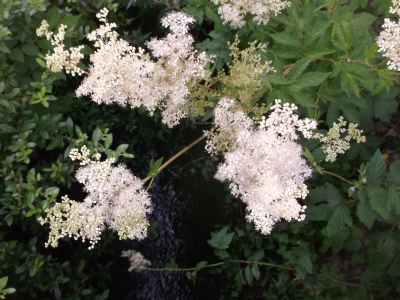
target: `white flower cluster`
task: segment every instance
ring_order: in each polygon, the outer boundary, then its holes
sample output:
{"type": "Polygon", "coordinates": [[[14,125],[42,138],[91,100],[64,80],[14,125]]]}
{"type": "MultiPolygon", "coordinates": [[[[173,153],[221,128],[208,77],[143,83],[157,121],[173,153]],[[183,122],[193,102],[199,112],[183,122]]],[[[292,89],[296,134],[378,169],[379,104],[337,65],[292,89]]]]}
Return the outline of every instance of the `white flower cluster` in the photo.
{"type": "MultiPolygon", "coordinates": [[[[388,65],[388,69],[400,71],[400,25],[399,21],[391,21],[386,17],[382,26],[383,30],[380,33],[377,39],[377,44],[379,48],[377,52],[383,52],[383,56],[389,58],[388,65]]],[[[400,17],[400,0],[393,0],[393,6],[391,7],[389,12],[395,14],[400,17]]]]}
{"type": "MultiPolygon", "coordinates": [[[[237,111],[234,115],[229,111],[234,104],[234,100],[224,99],[217,109],[227,112],[217,114],[215,122],[224,126],[229,126],[233,116],[238,115],[238,123],[244,125],[236,129],[232,135],[235,139],[235,144],[232,151],[224,154],[225,162],[218,166],[218,170],[215,177],[221,181],[229,181],[232,194],[242,199],[247,205],[247,220],[254,222],[256,229],[265,234],[269,234],[275,223],[282,219],[289,220],[303,220],[305,207],[298,203],[297,198],[305,198],[308,192],[304,182],[310,176],[312,171],[307,165],[301,154],[303,148],[295,141],[298,137],[295,131],[301,131],[307,137],[312,136],[312,132],[316,127],[316,122],[310,119],[300,120],[293,111],[297,108],[287,104],[281,105],[278,99],[272,108],[273,112],[267,118],[258,123],[258,128],[254,129],[249,125],[253,123],[250,119],[246,120],[244,116],[237,111]],[[228,118],[228,120],[219,120],[219,118],[228,118]]],[[[223,130],[229,130],[229,127],[224,127],[223,130]]]]}
{"type": "Polygon", "coordinates": [[[51,55],[47,54],[45,58],[48,68],[53,72],[59,72],[64,68],[67,74],[71,73],[72,77],[76,74],[81,75],[85,72],[76,65],[81,61],[79,60],[85,56],[79,52],[85,47],[83,46],[73,47],[68,50],[64,50],[64,44],[65,30],[67,26],[62,24],[59,28],[57,35],[48,30],[49,24],[44,19],[39,27],[36,32],[38,36],[45,36],[47,40],[49,40],[54,47],[54,51],[51,55]]]}
{"type": "Polygon", "coordinates": [[[163,123],[171,127],[177,124],[187,113],[182,108],[187,101],[189,93],[189,87],[197,81],[205,79],[210,75],[204,68],[210,60],[205,53],[198,54],[192,45],[194,41],[193,37],[188,34],[189,25],[194,22],[193,18],[181,12],[170,13],[162,19],[162,25],[170,29],[170,33],[163,39],[152,39],[146,43],[156,61],[152,61],[149,54],[144,54],[144,50],[140,48],[136,49],[123,40],[118,39],[118,34],[112,29],[117,26],[112,23],[107,23],[106,18],[108,11],[104,7],[97,16],[104,25],[88,34],[88,39],[95,42],[96,52],[90,56],[91,65],[90,70],[90,75],[86,77],[76,92],[78,96],[91,95],[93,102],[109,104],[114,101],[123,106],[128,104],[134,107],[143,106],[152,113],[157,107],[162,110],[163,123]]]}
{"type": "Polygon", "coordinates": [[[253,125],[253,121],[247,117],[245,113],[242,110],[232,111],[236,100],[228,98],[222,98],[219,102],[214,111],[214,122],[216,127],[214,131],[207,131],[203,133],[207,138],[205,150],[211,154],[226,153],[235,149],[238,132],[242,130],[251,130],[253,125]]]}
{"type": "Polygon", "coordinates": [[[40,219],[41,224],[49,223],[51,231],[47,245],[58,247],[58,239],[68,236],[77,239],[81,236],[83,241],[89,240],[91,249],[100,239],[100,234],[106,225],[117,232],[121,239],[142,239],[146,237],[149,224],[146,218],[146,214],[152,211],[149,194],[143,189],[141,180],[133,175],[124,165],[112,166],[113,158],[100,162],[100,154],[96,155],[94,161],[88,158],[89,152],[84,145],[79,153],[78,149],[73,149],[70,156],[72,160],[79,159],[84,166],[77,171],[76,178],[83,186],[88,195],[83,202],[77,202],[64,197],[62,202],[47,210],[47,215],[45,219],[40,219]]]}
{"type": "Polygon", "coordinates": [[[322,144],[322,150],[327,154],[326,161],[334,162],[336,160],[337,154],[342,154],[350,148],[350,142],[352,139],[357,141],[357,143],[363,142],[367,141],[366,140],[365,136],[362,136],[363,131],[356,128],[358,125],[353,123],[349,123],[349,128],[347,129],[345,127],[347,123],[341,115],[337,123],[333,123],[333,127],[329,130],[326,136],[320,133],[315,133],[313,138],[319,139],[322,144]],[[347,135],[342,138],[341,135],[346,132],[347,131],[347,135]]]}
{"type": "Polygon", "coordinates": [[[290,1],[274,0],[212,0],[216,5],[221,4],[218,10],[218,12],[222,17],[224,21],[224,24],[229,22],[231,27],[235,29],[239,28],[245,25],[245,17],[248,12],[253,16],[253,21],[259,24],[267,24],[272,13],[276,15],[282,11],[285,7],[290,6],[290,1]]]}
{"type": "Polygon", "coordinates": [[[140,252],[137,252],[133,250],[126,250],[128,251],[124,251],[121,253],[121,257],[125,257],[129,258],[130,264],[130,266],[128,270],[130,272],[134,270],[141,270],[147,268],[147,267],[152,264],[147,260],[144,257],[140,252]]]}

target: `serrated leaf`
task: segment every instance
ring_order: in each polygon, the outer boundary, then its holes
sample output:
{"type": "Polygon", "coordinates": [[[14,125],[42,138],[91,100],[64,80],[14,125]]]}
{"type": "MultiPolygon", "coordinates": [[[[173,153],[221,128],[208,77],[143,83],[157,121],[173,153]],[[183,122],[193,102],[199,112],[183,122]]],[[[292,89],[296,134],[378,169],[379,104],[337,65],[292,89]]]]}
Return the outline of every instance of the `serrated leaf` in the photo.
{"type": "Polygon", "coordinates": [[[366,169],[365,176],[367,180],[367,184],[374,184],[380,182],[383,178],[386,173],[386,164],[379,149],[378,149],[370,160],[371,161],[366,164],[366,169]]]}
{"type": "Polygon", "coordinates": [[[388,218],[390,213],[386,196],[387,196],[387,190],[379,186],[374,185],[372,186],[368,186],[367,189],[368,198],[372,209],[380,214],[383,218],[387,219],[388,218]]]}
{"type": "Polygon", "coordinates": [[[293,87],[288,87],[288,91],[291,96],[293,97],[293,101],[297,104],[301,105],[301,106],[309,108],[310,107],[317,107],[317,106],[314,99],[312,98],[307,94],[302,92],[298,89],[292,88],[293,87]]]}
{"type": "Polygon", "coordinates": [[[312,263],[311,259],[308,255],[302,254],[304,255],[300,255],[298,263],[307,273],[311,273],[312,271],[312,263]]]}
{"type": "Polygon", "coordinates": [[[297,78],[294,85],[293,86],[297,88],[304,88],[308,87],[317,86],[321,84],[330,74],[331,73],[317,72],[309,72],[302,75],[297,78]]]}
{"type": "Polygon", "coordinates": [[[356,31],[363,30],[370,27],[372,24],[377,18],[377,17],[365,12],[361,12],[363,13],[353,14],[351,17],[349,21],[349,22],[352,26],[355,32],[356,31]]]}
{"type": "Polygon", "coordinates": [[[395,210],[396,214],[400,214],[400,194],[392,187],[394,186],[389,186],[387,194],[387,199],[389,206],[389,211],[393,210],[392,209],[392,208],[395,210]]]}
{"type": "Polygon", "coordinates": [[[386,122],[390,122],[392,114],[397,111],[398,103],[395,99],[387,99],[389,100],[374,101],[374,113],[375,117],[380,119],[382,121],[386,122]]]}
{"type": "Polygon", "coordinates": [[[276,33],[270,34],[270,35],[275,42],[275,43],[286,46],[295,47],[301,49],[302,46],[300,41],[299,38],[294,36],[287,32],[279,32],[281,33],[276,33]]]}
{"type": "Polygon", "coordinates": [[[357,210],[356,212],[358,217],[363,224],[369,229],[371,229],[375,221],[376,217],[376,213],[373,211],[368,203],[364,203],[360,201],[357,206],[357,210]]]}
{"type": "Polygon", "coordinates": [[[400,183],[400,160],[398,160],[396,161],[390,165],[389,170],[387,177],[388,182],[393,183],[391,184],[399,185],[400,183]]]}
{"type": "Polygon", "coordinates": [[[337,233],[345,227],[345,224],[349,225],[347,226],[352,226],[352,220],[349,208],[348,208],[344,202],[335,206],[333,209],[332,214],[328,221],[327,227],[327,231],[328,237],[335,235],[337,233]]]}
{"type": "Polygon", "coordinates": [[[307,67],[309,64],[311,60],[311,58],[303,58],[299,60],[290,68],[290,69],[286,77],[287,78],[290,80],[293,79],[297,78],[307,67]]]}

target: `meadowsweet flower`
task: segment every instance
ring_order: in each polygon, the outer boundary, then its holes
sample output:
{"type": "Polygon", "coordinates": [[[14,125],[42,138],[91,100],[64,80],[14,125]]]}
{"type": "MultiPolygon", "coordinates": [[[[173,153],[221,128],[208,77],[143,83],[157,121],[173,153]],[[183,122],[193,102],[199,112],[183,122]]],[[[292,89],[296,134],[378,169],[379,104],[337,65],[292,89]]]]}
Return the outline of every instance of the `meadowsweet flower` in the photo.
{"type": "Polygon", "coordinates": [[[319,139],[322,144],[322,149],[327,155],[325,160],[328,161],[333,162],[336,160],[337,154],[342,154],[350,148],[350,141],[355,139],[358,143],[367,141],[366,140],[365,136],[362,136],[363,131],[358,129],[357,128],[358,124],[350,123],[348,129],[346,129],[347,123],[341,115],[337,123],[333,123],[333,127],[329,130],[326,136],[320,133],[315,133],[313,138],[319,139]],[[346,136],[342,137],[346,132],[348,132],[346,136]]]}
{"type": "MultiPolygon", "coordinates": [[[[400,22],[391,21],[386,17],[382,26],[383,29],[380,33],[377,39],[377,43],[379,48],[377,52],[383,52],[383,56],[389,58],[388,65],[388,69],[400,71],[400,22]]],[[[393,0],[393,5],[388,12],[396,14],[400,17],[400,0],[393,0]]]]}
{"type": "Polygon", "coordinates": [[[147,260],[144,257],[140,252],[137,252],[133,250],[128,250],[126,251],[122,251],[121,256],[121,257],[125,257],[129,258],[130,264],[130,266],[128,270],[130,272],[137,269],[141,270],[151,265],[151,263],[147,260]]]}
{"type": "Polygon", "coordinates": [[[239,28],[245,25],[245,18],[246,14],[250,13],[253,17],[254,22],[261,24],[267,24],[269,20],[271,13],[276,15],[282,11],[286,7],[290,5],[290,1],[274,0],[212,0],[216,5],[220,4],[218,11],[225,23],[230,23],[230,26],[235,29],[239,28]]]}
{"type": "Polygon", "coordinates": [[[88,195],[82,203],[71,200],[66,196],[62,197],[62,201],[46,211],[48,216],[40,219],[41,224],[49,223],[51,231],[48,242],[46,246],[50,245],[54,247],[58,247],[58,239],[68,236],[77,239],[81,237],[83,241],[90,240],[89,250],[100,240],[100,234],[106,225],[118,233],[120,239],[142,239],[146,237],[149,224],[146,218],[146,214],[152,211],[149,194],[143,189],[141,180],[133,175],[124,165],[112,166],[114,159],[108,159],[101,163],[99,154],[95,156],[95,160],[91,160],[87,148],[83,146],[80,153],[77,149],[73,149],[70,156],[72,160],[81,160],[82,167],[77,171],[76,176],[77,181],[83,184],[88,195]]]}
{"type": "Polygon", "coordinates": [[[95,42],[96,52],[90,56],[91,65],[89,70],[91,75],[86,77],[76,92],[78,96],[90,95],[95,102],[108,104],[114,102],[123,106],[128,105],[134,107],[143,106],[152,113],[155,109],[160,108],[162,112],[162,122],[171,127],[177,124],[181,118],[186,117],[186,112],[183,108],[189,94],[189,87],[199,80],[207,78],[210,74],[205,70],[205,66],[210,60],[205,53],[198,54],[192,45],[194,41],[192,36],[188,34],[190,24],[194,22],[193,18],[181,12],[170,13],[160,21],[163,26],[170,29],[170,33],[163,39],[152,39],[146,43],[156,61],[151,60],[150,55],[145,53],[143,49],[130,46],[126,41],[118,39],[118,35],[114,30],[116,24],[107,22],[107,9],[102,9],[98,15],[99,20],[104,23],[96,30],[88,34],[88,39],[95,42]]]}
{"type": "Polygon", "coordinates": [[[38,28],[36,32],[38,36],[45,36],[47,40],[49,40],[54,47],[54,53],[50,54],[46,54],[45,58],[48,68],[53,72],[58,72],[65,68],[66,73],[75,76],[75,74],[81,75],[85,72],[77,66],[79,62],[84,56],[80,51],[85,47],[83,46],[73,47],[68,50],[64,50],[64,44],[65,30],[67,26],[62,24],[59,28],[57,34],[52,33],[48,29],[49,25],[46,20],[43,20],[40,27],[38,28]]]}
{"type": "MultiPolygon", "coordinates": [[[[302,147],[295,141],[298,137],[297,132],[301,131],[306,137],[312,136],[312,132],[316,127],[316,122],[308,119],[302,120],[294,113],[296,106],[287,104],[281,105],[277,99],[270,116],[258,122],[247,119],[240,112],[235,113],[240,116],[239,123],[245,125],[235,129],[233,135],[235,141],[231,151],[224,154],[224,162],[219,165],[215,178],[221,181],[229,181],[232,195],[242,199],[247,205],[247,213],[246,220],[254,222],[256,229],[265,234],[269,234],[275,223],[282,219],[288,220],[303,220],[305,207],[299,204],[297,198],[305,198],[308,192],[304,182],[311,174],[311,170],[302,157],[302,147]]],[[[218,115],[229,119],[224,121],[217,119],[216,124],[229,124],[233,115],[229,110],[233,104],[233,100],[229,99],[218,108],[227,111],[218,115]]],[[[227,126],[222,130],[228,130],[227,126]]]]}

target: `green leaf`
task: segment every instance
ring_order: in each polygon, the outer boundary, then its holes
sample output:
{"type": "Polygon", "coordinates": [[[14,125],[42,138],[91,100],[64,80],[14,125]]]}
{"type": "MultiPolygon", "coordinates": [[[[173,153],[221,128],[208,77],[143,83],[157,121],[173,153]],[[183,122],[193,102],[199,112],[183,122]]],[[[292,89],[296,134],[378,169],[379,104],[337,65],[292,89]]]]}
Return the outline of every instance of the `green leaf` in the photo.
{"type": "Polygon", "coordinates": [[[276,33],[270,34],[270,35],[275,42],[276,43],[285,46],[296,47],[301,49],[301,43],[298,37],[296,37],[293,35],[287,32],[279,32],[281,33],[276,33]]]}
{"type": "Polygon", "coordinates": [[[366,169],[365,176],[367,180],[367,184],[374,184],[380,182],[383,178],[386,173],[386,164],[379,149],[378,149],[373,156],[370,161],[366,165],[366,169]]]}
{"type": "Polygon", "coordinates": [[[36,62],[42,67],[45,68],[47,68],[47,66],[45,62],[41,59],[40,58],[36,58],[36,62]]]}
{"type": "Polygon", "coordinates": [[[198,263],[197,264],[195,268],[197,272],[198,271],[203,268],[203,267],[207,265],[207,261],[202,261],[198,263]]]}
{"type": "Polygon", "coordinates": [[[256,278],[257,281],[260,277],[260,273],[259,266],[256,264],[252,265],[252,268],[251,268],[253,276],[256,278]]]}
{"type": "Polygon", "coordinates": [[[0,290],[3,290],[7,284],[8,280],[8,276],[6,276],[1,278],[0,279],[0,290]]]}
{"type": "Polygon", "coordinates": [[[375,221],[376,217],[376,213],[373,211],[368,203],[364,203],[360,201],[359,202],[357,206],[357,210],[356,212],[358,217],[363,224],[369,229],[371,229],[375,221]]]}
{"type": "Polygon", "coordinates": [[[8,55],[11,60],[17,61],[23,63],[25,62],[23,53],[22,52],[19,48],[13,48],[10,54],[8,55]]]}
{"type": "Polygon", "coordinates": [[[264,250],[262,249],[258,251],[251,255],[247,260],[249,261],[253,261],[258,262],[263,258],[265,254],[264,255],[264,250]]]}
{"type": "Polygon", "coordinates": [[[36,214],[36,209],[32,209],[34,210],[30,210],[25,214],[25,218],[26,217],[28,218],[36,214]]]}
{"type": "Polygon", "coordinates": [[[17,131],[17,129],[10,125],[4,124],[0,124],[0,131],[3,132],[8,133],[12,133],[17,131]]]}
{"type": "Polygon", "coordinates": [[[317,106],[314,99],[313,99],[307,94],[300,91],[299,89],[293,88],[289,86],[288,89],[290,95],[292,96],[295,103],[300,105],[304,107],[317,107],[317,106]]]}
{"type": "Polygon", "coordinates": [[[0,51],[4,53],[11,53],[8,47],[3,44],[0,44],[0,51]]]}
{"type": "Polygon", "coordinates": [[[21,47],[22,52],[29,56],[37,56],[39,52],[39,48],[35,45],[31,43],[29,44],[27,44],[21,47]]]}
{"type": "Polygon", "coordinates": [[[11,226],[13,222],[13,216],[10,212],[9,215],[8,213],[4,219],[9,227],[10,226],[11,226]]]}
{"type": "Polygon", "coordinates": [[[389,170],[387,177],[388,182],[389,182],[395,185],[400,185],[400,160],[398,160],[396,161],[390,165],[389,170]]]}
{"type": "Polygon", "coordinates": [[[392,114],[397,111],[398,103],[395,99],[387,99],[389,100],[374,101],[374,113],[375,117],[380,119],[382,121],[386,122],[390,122],[392,114]]]}
{"type": "Polygon", "coordinates": [[[253,281],[253,277],[252,270],[250,265],[248,265],[247,267],[246,265],[245,272],[245,278],[249,285],[251,286],[253,281]]]}
{"type": "Polygon", "coordinates": [[[355,32],[369,28],[372,24],[377,18],[377,17],[365,12],[364,12],[357,14],[353,14],[350,19],[349,22],[352,26],[355,32]]]}
{"type": "Polygon", "coordinates": [[[321,84],[330,74],[331,73],[317,72],[309,72],[304,74],[297,78],[295,83],[293,86],[297,88],[304,88],[308,87],[317,86],[321,84]]]}
{"type": "Polygon", "coordinates": [[[16,290],[16,289],[11,287],[11,288],[4,289],[3,292],[6,294],[11,294],[15,292],[16,290]]]}
{"type": "Polygon", "coordinates": [[[327,227],[327,231],[328,237],[334,235],[344,228],[346,224],[350,226],[352,226],[352,220],[349,208],[348,208],[344,202],[340,203],[342,204],[337,205],[333,208],[333,212],[331,216],[328,221],[327,227]]]}
{"type": "Polygon", "coordinates": [[[184,11],[190,15],[194,16],[196,20],[197,23],[200,24],[203,22],[204,15],[204,11],[201,9],[197,7],[193,6],[185,6],[187,7],[183,7],[183,11],[184,11]]]}
{"type": "Polygon", "coordinates": [[[57,6],[53,6],[52,8],[48,10],[46,17],[46,19],[49,25],[49,29],[53,29],[55,26],[59,24],[61,18],[58,7],[57,6]]]}
{"type": "Polygon", "coordinates": [[[94,142],[98,142],[100,139],[102,134],[102,130],[101,132],[100,128],[97,127],[93,132],[92,135],[92,141],[94,142]]]}
{"type": "Polygon", "coordinates": [[[50,195],[51,197],[51,198],[55,199],[58,195],[59,191],[59,188],[57,187],[50,187],[46,189],[45,192],[46,195],[50,195]]]}
{"type": "Polygon", "coordinates": [[[29,183],[33,183],[31,182],[35,181],[35,168],[31,168],[28,173],[27,176],[27,182],[29,183]]]}
{"type": "Polygon", "coordinates": [[[395,210],[396,214],[400,214],[400,194],[392,187],[394,186],[389,186],[387,194],[387,199],[389,206],[389,210],[390,212],[393,208],[395,210]]]}
{"type": "Polygon", "coordinates": [[[117,153],[119,154],[124,153],[129,146],[128,144],[122,144],[118,146],[116,150],[117,153]]]}
{"type": "Polygon", "coordinates": [[[215,233],[211,233],[212,238],[211,239],[207,241],[212,247],[219,249],[228,249],[234,234],[235,233],[230,233],[228,234],[227,232],[229,228],[230,227],[226,226],[219,231],[220,232],[215,233]]]}
{"type": "Polygon", "coordinates": [[[205,8],[205,16],[213,21],[217,23],[217,22],[221,22],[220,21],[219,15],[214,11],[216,10],[212,9],[208,4],[205,8]]]}
{"type": "Polygon", "coordinates": [[[310,256],[303,254],[304,255],[300,255],[298,262],[298,263],[302,269],[303,268],[307,273],[311,273],[312,271],[312,262],[310,256]]]}
{"type": "Polygon", "coordinates": [[[301,73],[306,69],[309,64],[311,60],[311,58],[303,58],[299,60],[290,68],[290,69],[286,77],[287,78],[290,80],[293,79],[295,79],[300,76],[301,73]]]}
{"type": "Polygon", "coordinates": [[[71,118],[69,116],[66,122],[66,127],[67,131],[71,136],[73,133],[73,122],[71,118]]]}
{"type": "Polygon", "coordinates": [[[53,139],[51,143],[47,146],[46,150],[51,150],[59,146],[61,142],[61,139],[60,138],[57,138],[53,139]]]}
{"type": "Polygon", "coordinates": [[[389,216],[390,212],[389,207],[389,203],[386,197],[387,195],[387,190],[383,188],[380,186],[372,185],[374,186],[368,186],[367,189],[368,198],[372,209],[380,214],[383,218],[387,219],[389,216]]]}

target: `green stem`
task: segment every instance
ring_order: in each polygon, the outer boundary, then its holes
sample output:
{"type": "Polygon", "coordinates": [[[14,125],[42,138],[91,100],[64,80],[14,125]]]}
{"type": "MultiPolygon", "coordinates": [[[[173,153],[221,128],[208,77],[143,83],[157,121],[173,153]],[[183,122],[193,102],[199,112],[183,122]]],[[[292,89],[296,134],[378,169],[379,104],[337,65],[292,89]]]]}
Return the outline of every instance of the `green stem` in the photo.
{"type": "Polygon", "coordinates": [[[366,62],[364,62],[365,65],[371,68],[376,68],[386,63],[388,63],[386,62],[390,59],[389,58],[385,58],[384,60],[377,64],[373,65],[371,65],[366,62]]]}
{"type": "MultiPolygon", "coordinates": [[[[228,261],[205,265],[200,269],[206,268],[210,268],[219,266],[230,263],[237,263],[250,264],[250,265],[254,264],[262,266],[274,267],[291,271],[295,271],[295,269],[291,267],[287,267],[285,266],[268,263],[258,262],[253,261],[235,260],[228,260],[228,261]]],[[[192,271],[201,270],[193,266],[193,268],[144,268],[144,270],[157,271],[174,271],[178,272],[187,271],[192,271]]],[[[319,273],[315,272],[310,273],[312,274],[322,276],[336,282],[344,285],[353,286],[361,286],[360,284],[350,283],[341,281],[324,274],[319,273]]]]}
{"type": "MultiPolygon", "coordinates": [[[[180,151],[163,164],[157,169],[157,173],[158,173],[166,167],[173,161],[188,150],[195,145],[201,141],[206,137],[204,135],[202,136],[196,140],[180,151]]],[[[148,181],[148,180],[152,178],[152,176],[148,176],[142,180],[142,183],[144,183],[148,181]]]]}
{"type": "Polygon", "coordinates": [[[348,180],[332,172],[324,170],[323,170],[320,172],[334,176],[344,181],[353,185],[355,184],[355,183],[348,180]]]}

